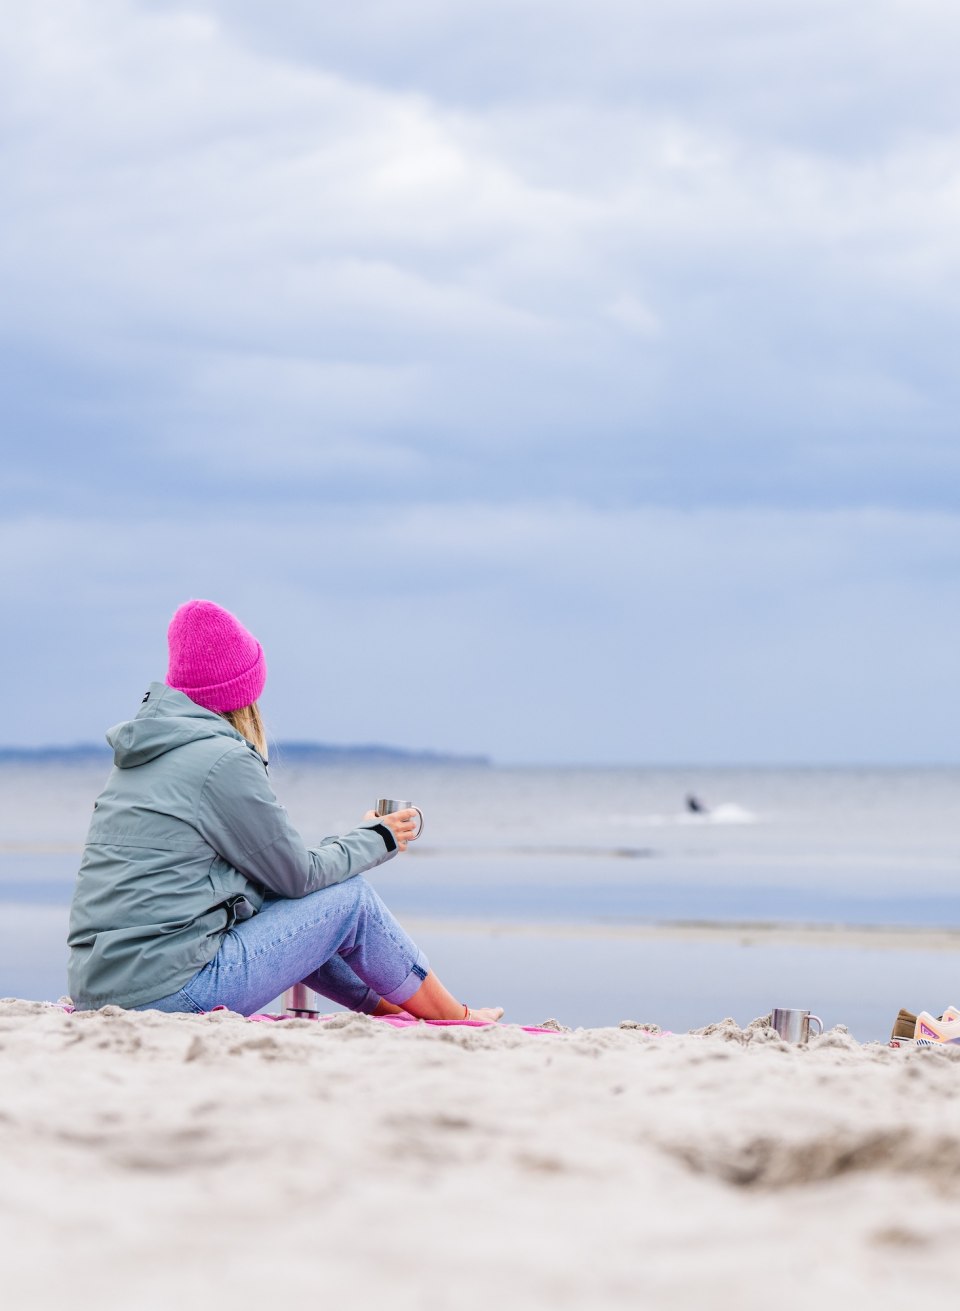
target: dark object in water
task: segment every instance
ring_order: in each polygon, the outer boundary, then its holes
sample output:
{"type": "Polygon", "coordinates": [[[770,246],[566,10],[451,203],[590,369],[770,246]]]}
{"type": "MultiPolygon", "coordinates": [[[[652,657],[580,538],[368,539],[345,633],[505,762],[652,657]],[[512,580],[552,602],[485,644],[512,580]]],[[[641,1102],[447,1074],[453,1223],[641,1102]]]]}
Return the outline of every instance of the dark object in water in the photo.
{"type": "Polygon", "coordinates": [[[686,805],[689,812],[697,814],[705,814],[709,813],[707,808],[699,799],[695,794],[688,794],[686,798],[686,805]]]}

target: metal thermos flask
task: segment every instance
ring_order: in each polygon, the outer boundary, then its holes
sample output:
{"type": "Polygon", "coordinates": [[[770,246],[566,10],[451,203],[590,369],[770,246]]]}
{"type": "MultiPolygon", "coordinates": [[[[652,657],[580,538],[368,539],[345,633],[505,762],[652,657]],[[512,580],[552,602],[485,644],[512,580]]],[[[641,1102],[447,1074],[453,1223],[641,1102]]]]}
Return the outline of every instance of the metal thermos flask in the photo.
{"type": "Polygon", "coordinates": [[[283,1005],[284,1013],[292,1017],[301,1018],[316,1018],[320,1013],[317,1006],[318,996],[303,983],[297,983],[286,991],[283,998],[283,1005]]]}

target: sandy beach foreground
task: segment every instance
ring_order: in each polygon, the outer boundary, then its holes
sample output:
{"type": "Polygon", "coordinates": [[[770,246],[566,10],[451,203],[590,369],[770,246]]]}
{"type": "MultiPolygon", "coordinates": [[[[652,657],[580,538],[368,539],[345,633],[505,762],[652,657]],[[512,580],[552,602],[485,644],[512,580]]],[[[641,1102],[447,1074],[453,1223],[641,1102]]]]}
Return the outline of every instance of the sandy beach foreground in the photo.
{"type": "Polygon", "coordinates": [[[538,1036],[511,1027],[394,1029],[362,1016],[256,1025],[226,1013],[197,1017],[105,1011],[73,1016],[40,1002],[0,1001],[1,1302],[7,1308],[165,1308],[341,1306],[407,1308],[762,1308],[954,1305],[960,1225],[960,1050],[861,1046],[839,1029],[801,1049],[786,1047],[768,1029],[722,1024],[702,1036],[656,1037],[633,1025],[538,1036]]]}

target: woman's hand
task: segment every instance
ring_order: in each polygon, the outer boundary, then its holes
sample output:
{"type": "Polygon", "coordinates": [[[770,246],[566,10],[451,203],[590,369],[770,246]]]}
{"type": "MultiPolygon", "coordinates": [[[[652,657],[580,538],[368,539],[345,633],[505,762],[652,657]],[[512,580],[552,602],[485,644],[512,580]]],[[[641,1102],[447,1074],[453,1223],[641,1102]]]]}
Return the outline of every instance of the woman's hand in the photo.
{"type": "Polygon", "coordinates": [[[371,810],[364,815],[364,822],[375,820],[389,828],[394,835],[399,851],[405,851],[409,841],[413,840],[417,834],[420,822],[419,812],[414,808],[409,808],[383,816],[378,816],[375,811],[371,810]]]}

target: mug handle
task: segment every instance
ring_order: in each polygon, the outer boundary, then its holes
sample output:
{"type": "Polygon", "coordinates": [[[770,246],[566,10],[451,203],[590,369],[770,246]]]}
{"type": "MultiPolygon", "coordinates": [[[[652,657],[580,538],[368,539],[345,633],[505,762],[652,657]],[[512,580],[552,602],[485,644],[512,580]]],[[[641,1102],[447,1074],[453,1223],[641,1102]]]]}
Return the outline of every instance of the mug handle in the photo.
{"type": "Polygon", "coordinates": [[[813,1036],[821,1036],[824,1031],[824,1025],[822,1019],[818,1016],[811,1013],[808,1018],[808,1024],[812,1025],[815,1021],[819,1027],[817,1034],[813,1036]]]}
{"type": "MultiPolygon", "coordinates": [[[[421,836],[423,829],[423,814],[419,807],[414,806],[412,809],[416,810],[419,817],[419,825],[416,832],[413,836],[412,840],[416,840],[421,836]]],[[[822,1022],[821,1024],[821,1032],[822,1030],[822,1022]]]]}

